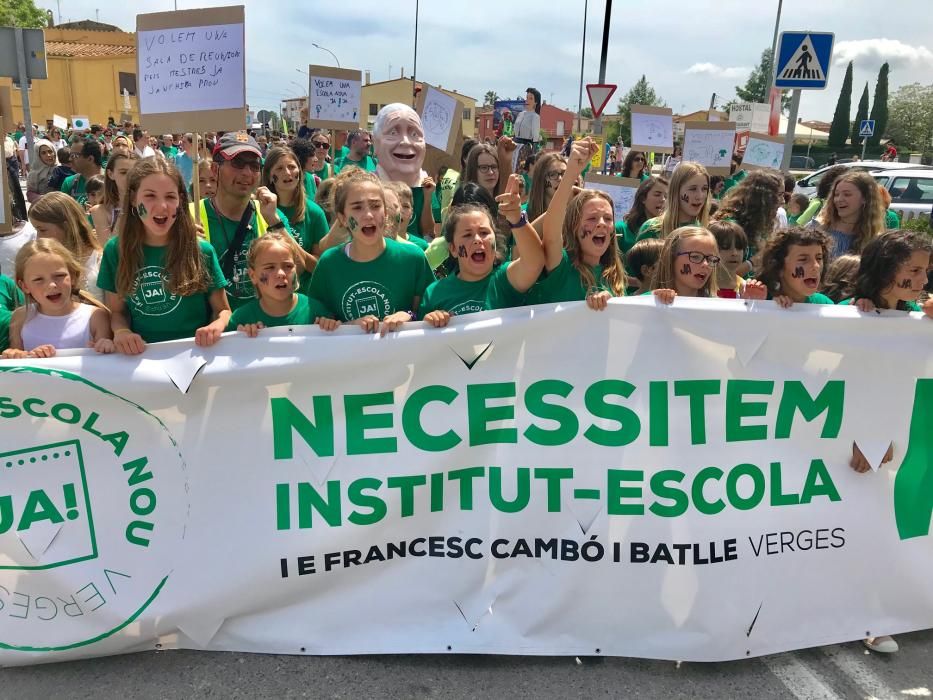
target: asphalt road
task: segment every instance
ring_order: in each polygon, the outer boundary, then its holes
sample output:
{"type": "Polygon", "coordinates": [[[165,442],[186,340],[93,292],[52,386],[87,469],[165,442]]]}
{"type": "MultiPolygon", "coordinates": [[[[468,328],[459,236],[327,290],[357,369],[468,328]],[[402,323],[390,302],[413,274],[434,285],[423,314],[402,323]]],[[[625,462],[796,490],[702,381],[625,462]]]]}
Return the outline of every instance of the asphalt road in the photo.
{"type": "Polygon", "coordinates": [[[831,646],[731,663],[698,664],[607,658],[472,656],[456,655],[331,657],[307,657],[183,651],[150,652],[84,661],[0,670],[0,698],[22,700],[57,698],[105,700],[219,698],[226,700],[265,698],[494,698],[522,699],[596,697],[679,698],[867,698],[908,700],[933,696],[933,630],[898,636],[902,651],[890,656],[867,653],[860,643],[831,646]]]}

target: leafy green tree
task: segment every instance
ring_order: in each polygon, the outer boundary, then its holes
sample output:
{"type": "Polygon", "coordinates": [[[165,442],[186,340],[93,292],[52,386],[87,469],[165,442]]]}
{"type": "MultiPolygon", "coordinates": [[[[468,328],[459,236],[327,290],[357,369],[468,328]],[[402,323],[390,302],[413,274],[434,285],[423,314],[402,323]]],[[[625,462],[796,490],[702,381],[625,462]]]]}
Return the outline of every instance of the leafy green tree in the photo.
{"type": "Polygon", "coordinates": [[[828,140],[828,146],[839,147],[844,146],[850,131],[851,102],[853,75],[853,65],[850,60],[847,68],[830,129],[828,140]]]}
{"type": "Polygon", "coordinates": [[[486,106],[494,106],[494,104],[499,98],[496,92],[492,90],[485,92],[484,100],[483,104],[486,106]]]}
{"type": "Polygon", "coordinates": [[[930,150],[930,144],[933,137],[933,85],[914,84],[901,86],[892,96],[890,102],[890,114],[885,136],[895,140],[900,150],[904,149],[925,152],[930,150]]]}
{"type": "Polygon", "coordinates": [[[42,28],[47,26],[47,14],[45,10],[38,8],[32,0],[0,0],[0,26],[16,26],[26,28],[42,28]]]}
{"type": "Polygon", "coordinates": [[[880,68],[877,81],[872,105],[870,118],[875,121],[875,129],[874,134],[869,140],[869,146],[875,148],[879,146],[880,140],[885,133],[887,128],[889,115],[888,108],[888,83],[889,67],[888,63],[884,63],[880,68]]]}
{"type": "Polygon", "coordinates": [[[862,121],[868,119],[869,98],[868,83],[866,82],[863,92],[859,102],[855,119],[852,125],[850,141],[853,146],[861,146],[863,138],[859,136],[860,125],[862,121]]]}
{"type": "Polygon", "coordinates": [[[583,118],[592,118],[592,109],[589,107],[585,107],[580,110],[580,116],[583,118]]]}
{"type": "Polygon", "coordinates": [[[631,105],[657,106],[662,107],[667,106],[647,81],[645,75],[642,75],[632,88],[618,101],[618,114],[623,115],[618,133],[614,133],[614,140],[620,136],[626,144],[631,142],[631,105]]]}
{"type": "MultiPolygon", "coordinates": [[[[766,48],[762,53],[759,63],[752,71],[743,87],[736,86],[737,100],[743,102],[768,103],[774,70],[772,63],[772,52],[770,48],[766,48]]],[[[782,94],[782,110],[788,108],[790,101],[790,97],[785,90],[782,94]]]]}

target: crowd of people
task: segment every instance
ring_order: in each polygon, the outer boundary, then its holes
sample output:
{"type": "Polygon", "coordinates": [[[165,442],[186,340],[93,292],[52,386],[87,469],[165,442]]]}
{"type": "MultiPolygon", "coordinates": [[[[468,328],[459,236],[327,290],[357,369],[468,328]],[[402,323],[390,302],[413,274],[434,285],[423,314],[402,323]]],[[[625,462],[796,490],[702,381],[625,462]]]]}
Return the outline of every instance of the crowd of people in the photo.
{"type": "MultiPolygon", "coordinates": [[[[515,156],[522,144],[504,135],[493,144],[464,140],[459,171],[445,167],[410,184],[389,180],[373,151],[373,139],[390,139],[401,162],[425,150],[416,115],[405,105],[387,105],[377,117],[373,134],[360,130],[345,135],[304,126],[298,136],[269,138],[244,132],[151,135],[132,123],[67,133],[49,124],[29,153],[22,127],[5,139],[16,223],[11,234],[0,235],[0,348],[3,358],[46,358],[63,349],[91,347],[102,353],[141,354],[150,343],[191,337],[198,346],[214,346],[228,330],[256,337],[267,327],[315,324],[329,332],[346,323],[383,336],[419,319],[432,328],[446,326],[453,316],[525,305],[582,301],[598,312],[614,297],[652,293],[664,305],[683,297],[771,299],[784,308],[797,304],[853,304],[861,310],[933,311],[929,295],[932,245],[929,236],[900,228],[885,191],[867,174],[838,166],[826,172],[813,199],[793,194],[793,179],[773,170],[736,170],[729,178],[711,177],[702,165],[675,157],[654,175],[646,153],[620,149],[612,154],[612,173],[641,181],[629,212],[616,211],[608,194],[585,186],[584,176],[598,145],[588,137],[567,144],[564,151],[515,156]],[[409,120],[404,134],[391,110],[409,120]],[[19,171],[25,173],[26,193],[19,186],[19,171]]],[[[868,642],[881,651],[897,649],[892,639],[880,638],[868,642]]],[[[852,467],[863,472],[869,465],[856,449],[852,467]]]]}

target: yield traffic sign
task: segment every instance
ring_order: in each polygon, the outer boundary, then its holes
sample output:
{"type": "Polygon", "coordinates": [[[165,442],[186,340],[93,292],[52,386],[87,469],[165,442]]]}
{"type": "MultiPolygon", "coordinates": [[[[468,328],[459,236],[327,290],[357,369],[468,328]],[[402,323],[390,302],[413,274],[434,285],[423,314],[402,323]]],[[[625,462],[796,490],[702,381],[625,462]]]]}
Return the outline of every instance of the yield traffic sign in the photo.
{"type": "Polygon", "coordinates": [[[783,89],[825,89],[827,82],[834,39],[834,33],[798,32],[783,32],[781,36],[776,63],[777,69],[775,73],[774,86],[783,89]]]}
{"type": "Polygon", "coordinates": [[[869,120],[867,119],[860,122],[859,133],[859,137],[873,137],[875,129],[875,120],[869,120]]]}
{"type": "Polygon", "coordinates": [[[608,103],[610,98],[617,88],[616,84],[587,84],[586,87],[594,118],[599,118],[608,103]]]}

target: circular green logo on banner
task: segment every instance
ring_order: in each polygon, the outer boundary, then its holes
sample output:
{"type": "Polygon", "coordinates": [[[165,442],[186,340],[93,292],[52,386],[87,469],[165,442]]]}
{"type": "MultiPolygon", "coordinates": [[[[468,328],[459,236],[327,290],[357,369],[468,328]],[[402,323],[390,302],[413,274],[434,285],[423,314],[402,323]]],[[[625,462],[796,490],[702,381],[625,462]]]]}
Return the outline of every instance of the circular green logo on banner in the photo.
{"type": "Polygon", "coordinates": [[[55,652],[88,645],[110,637],[138,619],[157,597],[167,581],[185,529],[188,512],[186,468],[178,448],[162,421],[136,404],[70,372],[33,367],[0,367],[0,649],[33,652],[55,652]]]}

